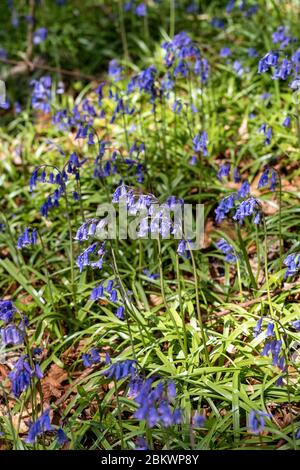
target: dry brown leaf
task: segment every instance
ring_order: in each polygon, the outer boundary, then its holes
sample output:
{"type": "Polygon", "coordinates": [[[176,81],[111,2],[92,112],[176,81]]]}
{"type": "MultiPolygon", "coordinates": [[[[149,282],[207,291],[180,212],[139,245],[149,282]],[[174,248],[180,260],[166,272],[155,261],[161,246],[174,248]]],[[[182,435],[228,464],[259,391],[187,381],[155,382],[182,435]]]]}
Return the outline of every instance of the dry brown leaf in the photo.
{"type": "Polygon", "coordinates": [[[153,306],[157,306],[163,303],[163,301],[162,297],[154,294],[150,294],[149,299],[149,303],[153,306]]]}
{"type": "Polygon", "coordinates": [[[50,369],[48,373],[41,381],[44,398],[45,400],[49,400],[51,397],[60,398],[64,392],[63,382],[67,380],[68,374],[61,368],[57,364],[52,364],[50,369]]]}

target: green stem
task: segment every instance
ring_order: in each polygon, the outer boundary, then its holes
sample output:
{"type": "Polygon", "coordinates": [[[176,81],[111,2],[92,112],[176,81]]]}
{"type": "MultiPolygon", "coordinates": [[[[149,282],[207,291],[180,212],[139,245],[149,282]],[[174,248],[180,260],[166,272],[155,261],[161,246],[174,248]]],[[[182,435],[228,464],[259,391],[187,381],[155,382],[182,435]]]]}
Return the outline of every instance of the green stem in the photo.
{"type": "Polygon", "coordinates": [[[236,224],[237,231],[239,242],[243,255],[244,261],[245,261],[250,280],[252,288],[256,290],[257,290],[257,284],[250,264],[248,255],[246,249],[244,241],[242,237],[240,228],[238,224],[236,224]]]}
{"type": "Polygon", "coordinates": [[[171,39],[172,39],[175,33],[175,0],[170,0],[170,27],[169,34],[171,39]]]}
{"type": "Polygon", "coordinates": [[[201,312],[200,307],[199,289],[198,284],[198,278],[195,261],[194,255],[192,250],[188,251],[190,252],[192,262],[194,279],[195,290],[196,300],[196,306],[198,319],[200,327],[205,356],[207,365],[210,365],[210,361],[206,340],[205,333],[203,325],[201,312]]]}
{"type": "Polygon", "coordinates": [[[185,348],[185,346],[181,338],[181,336],[175,319],[168,305],[166,298],[164,283],[163,267],[162,260],[162,256],[160,239],[158,236],[157,240],[158,248],[159,261],[160,279],[161,292],[165,308],[176,331],[177,337],[183,352],[185,356],[185,359],[187,359],[187,352],[185,348]]]}
{"type": "Polygon", "coordinates": [[[184,342],[185,350],[188,354],[188,344],[187,331],[185,321],[185,316],[183,304],[182,300],[181,283],[180,270],[179,261],[179,257],[177,253],[176,256],[176,273],[177,277],[178,293],[179,302],[181,318],[182,318],[182,322],[184,337],[184,342]]]}
{"type": "Polygon", "coordinates": [[[117,383],[115,376],[114,378],[114,382],[116,398],[117,406],[118,419],[120,431],[121,441],[121,450],[123,450],[125,449],[124,444],[124,436],[122,424],[122,415],[119,398],[118,394],[117,383]]]}
{"type": "Polygon", "coordinates": [[[125,24],[124,20],[123,5],[123,1],[121,0],[118,1],[119,13],[120,24],[121,38],[123,47],[125,63],[126,67],[129,61],[129,55],[127,39],[125,24]]]}

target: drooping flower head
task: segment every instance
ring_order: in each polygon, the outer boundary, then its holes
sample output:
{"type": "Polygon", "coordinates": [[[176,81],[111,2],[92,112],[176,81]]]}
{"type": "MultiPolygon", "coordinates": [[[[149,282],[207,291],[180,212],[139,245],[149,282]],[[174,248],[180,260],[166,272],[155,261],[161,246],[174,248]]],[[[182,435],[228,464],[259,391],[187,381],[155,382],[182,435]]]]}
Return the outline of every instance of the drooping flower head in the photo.
{"type": "Polygon", "coordinates": [[[285,279],[289,277],[289,276],[293,276],[297,273],[300,268],[300,255],[295,253],[293,253],[289,255],[284,259],[283,263],[287,268],[285,275],[285,279]]]}
{"type": "Polygon", "coordinates": [[[268,413],[256,410],[251,410],[249,414],[249,417],[248,428],[250,432],[256,434],[260,434],[264,431],[265,427],[265,420],[266,418],[270,418],[270,416],[268,413]]]}
{"type": "Polygon", "coordinates": [[[0,320],[4,322],[5,323],[9,323],[13,320],[14,316],[17,311],[17,310],[12,301],[10,300],[0,300],[0,320]]]}
{"type": "Polygon", "coordinates": [[[49,413],[50,413],[50,409],[47,409],[35,422],[31,424],[29,430],[28,435],[26,439],[26,442],[31,444],[35,443],[38,437],[46,433],[47,432],[51,432],[55,430],[51,424],[51,421],[49,413]]]}
{"type": "Polygon", "coordinates": [[[234,252],[234,248],[228,243],[224,239],[220,239],[216,244],[217,248],[224,254],[226,255],[224,260],[230,263],[237,261],[236,260],[236,256],[234,252]]]}

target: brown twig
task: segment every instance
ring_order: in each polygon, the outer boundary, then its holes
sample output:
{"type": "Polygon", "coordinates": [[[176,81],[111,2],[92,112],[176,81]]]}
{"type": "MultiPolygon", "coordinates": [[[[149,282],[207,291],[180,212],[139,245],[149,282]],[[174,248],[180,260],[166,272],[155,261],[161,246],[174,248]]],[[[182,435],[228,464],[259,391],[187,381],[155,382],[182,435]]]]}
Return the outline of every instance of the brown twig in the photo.
{"type": "Polygon", "coordinates": [[[96,80],[98,79],[94,76],[89,75],[80,73],[81,72],[67,70],[57,67],[53,67],[48,65],[27,61],[16,61],[18,60],[0,58],[0,62],[10,65],[16,66],[16,73],[23,73],[27,71],[32,71],[36,69],[46,70],[47,71],[57,73],[63,75],[90,80],[96,80]]]}
{"type": "Polygon", "coordinates": [[[70,394],[78,384],[92,373],[95,370],[92,368],[88,368],[72,383],[68,389],[60,398],[55,401],[55,405],[58,406],[59,406],[67,399],[70,394]]]}

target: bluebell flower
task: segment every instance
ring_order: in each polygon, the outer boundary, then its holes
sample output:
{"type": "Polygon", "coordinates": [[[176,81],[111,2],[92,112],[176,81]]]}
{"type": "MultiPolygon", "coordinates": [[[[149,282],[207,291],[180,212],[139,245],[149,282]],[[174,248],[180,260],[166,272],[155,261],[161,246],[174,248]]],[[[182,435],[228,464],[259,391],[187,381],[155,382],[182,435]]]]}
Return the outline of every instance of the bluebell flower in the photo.
{"type": "MultiPolygon", "coordinates": [[[[282,342],[283,341],[274,339],[275,340],[269,340],[265,343],[262,353],[261,351],[261,356],[268,356],[271,351],[272,360],[272,364],[275,365],[282,370],[284,370],[285,366],[284,355],[280,355],[282,346],[282,342]]],[[[269,333],[272,333],[272,329],[270,327],[269,329],[269,333]]]]}
{"type": "Polygon", "coordinates": [[[229,195],[222,199],[218,206],[215,210],[215,218],[217,223],[221,223],[226,217],[226,216],[234,206],[235,202],[235,198],[233,195],[229,195]]]}
{"type": "Polygon", "coordinates": [[[59,446],[61,446],[67,443],[69,440],[65,433],[62,429],[63,428],[59,428],[57,431],[56,437],[56,441],[59,446]]]}
{"type": "Polygon", "coordinates": [[[127,360],[123,361],[119,361],[113,364],[106,370],[101,373],[108,379],[115,378],[117,381],[129,376],[133,378],[136,372],[136,362],[133,360],[127,360]]]}
{"type": "Polygon", "coordinates": [[[99,268],[97,269],[101,269],[103,265],[105,253],[105,243],[100,243],[96,242],[91,245],[78,256],[76,263],[79,268],[81,273],[82,271],[84,266],[90,266],[94,269],[99,268]],[[94,254],[98,256],[99,257],[97,261],[93,262],[91,261],[90,256],[94,254]]]}
{"type": "Polygon", "coordinates": [[[115,314],[118,319],[123,320],[125,317],[125,310],[123,305],[119,305],[115,314]]]}
{"type": "Polygon", "coordinates": [[[209,74],[209,64],[207,59],[205,58],[197,58],[195,62],[194,71],[196,75],[200,77],[200,80],[202,84],[206,84],[208,80],[209,74]]]}
{"type": "Polygon", "coordinates": [[[163,79],[161,81],[161,91],[166,93],[165,94],[167,99],[169,97],[169,93],[172,89],[173,90],[175,83],[171,76],[170,72],[167,72],[163,79]]]}
{"type": "Polygon", "coordinates": [[[5,346],[12,345],[19,345],[23,343],[24,341],[24,331],[22,331],[21,327],[13,324],[6,324],[8,325],[0,329],[0,336],[2,341],[5,346]]]}
{"type": "Polygon", "coordinates": [[[233,69],[236,73],[238,77],[240,77],[244,74],[245,70],[242,64],[239,60],[235,60],[233,64],[233,69]]]}
{"type": "Polygon", "coordinates": [[[261,333],[262,327],[263,317],[261,317],[257,322],[256,326],[253,329],[254,337],[256,337],[261,333]]]}
{"type": "Polygon", "coordinates": [[[271,68],[269,67],[274,67],[278,65],[279,56],[279,52],[277,51],[270,51],[261,59],[260,60],[258,66],[258,73],[260,74],[266,72],[271,68]]]}
{"type": "Polygon", "coordinates": [[[159,273],[155,273],[151,274],[151,273],[148,269],[144,269],[143,272],[143,274],[147,276],[150,279],[154,280],[159,279],[160,275],[159,273]]]}
{"type": "Polygon", "coordinates": [[[17,246],[18,249],[21,249],[28,246],[29,245],[35,245],[37,242],[37,229],[33,228],[35,229],[26,228],[21,236],[18,237],[18,241],[17,246]]]}
{"type": "MultiPolygon", "coordinates": [[[[168,427],[175,424],[180,424],[182,419],[180,409],[172,409],[168,392],[163,382],[158,382],[157,386],[153,388],[153,379],[149,378],[140,386],[139,392],[135,399],[135,400],[139,407],[134,414],[134,417],[140,420],[146,420],[149,427],[153,428],[156,424],[160,424],[165,427],[168,427]]],[[[173,400],[176,395],[173,389],[171,395],[173,400]]]]}
{"type": "Polygon", "coordinates": [[[234,253],[234,248],[228,243],[224,239],[220,239],[216,244],[217,248],[224,254],[226,255],[225,257],[225,261],[230,263],[236,261],[236,256],[234,253]]]}
{"type": "Polygon", "coordinates": [[[169,400],[172,400],[176,398],[176,386],[173,380],[169,380],[167,383],[167,395],[169,400]]]}
{"type": "Polygon", "coordinates": [[[223,58],[229,57],[231,54],[231,49],[228,47],[224,47],[220,49],[219,56],[223,58]]]}
{"type": "Polygon", "coordinates": [[[192,155],[189,161],[189,163],[191,166],[195,166],[197,163],[197,159],[198,159],[197,155],[193,155],[193,157],[192,155]]]}
{"type": "Polygon", "coordinates": [[[0,47],[0,59],[7,59],[7,52],[4,48],[0,47]]]}
{"type": "Polygon", "coordinates": [[[187,6],[186,11],[187,13],[194,14],[198,12],[199,11],[199,7],[197,3],[194,1],[189,5],[187,6]]]}
{"type": "Polygon", "coordinates": [[[85,353],[82,354],[82,359],[84,367],[90,367],[94,364],[100,363],[100,355],[98,350],[94,348],[92,348],[89,352],[85,353]]]}
{"type": "Polygon", "coordinates": [[[249,414],[248,430],[252,433],[256,434],[260,434],[264,431],[265,427],[265,419],[267,418],[271,418],[269,414],[265,412],[255,410],[251,410],[249,414]]]}
{"type": "Polygon", "coordinates": [[[125,12],[127,12],[131,10],[132,8],[133,2],[132,0],[128,0],[130,1],[126,1],[123,5],[123,8],[125,12]]]}
{"type": "Polygon", "coordinates": [[[258,4],[255,4],[250,6],[245,10],[247,11],[243,12],[243,16],[247,18],[251,18],[258,10],[258,4]]]}
{"type": "Polygon", "coordinates": [[[186,32],[182,31],[174,36],[173,40],[162,44],[162,48],[166,51],[165,60],[164,58],[167,69],[174,65],[174,76],[181,76],[186,77],[191,69],[194,68],[194,73],[201,78],[202,83],[206,82],[208,75],[208,63],[206,59],[201,58],[200,50],[196,44],[195,45],[186,32]]]}
{"type": "Polygon", "coordinates": [[[300,89],[300,77],[298,76],[296,76],[289,85],[290,88],[294,91],[296,91],[300,89]]]}
{"type": "Polygon", "coordinates": [[[177,254],[181,256],[188,257],[189,257],[189,252],[188,245],[186,241],[186,240],[183,239],[179,241],[177,249],[177,254]]]}
{"type": "Polygon", "coordinates": [[[147,93],[150,97],[150,102],[154,104],[157,95],[155,85],[155,81],[157,70],[154,66],[150,66],[142,71],[136,76],[131,79],[127,87],[127,94],[131,93],[136,90],[147,93]]]}
{"type": "Polygon", "coordinates": [[[108,72],[109,78],[115,82],[120,81],[122,78],[122,73],[123,69],[119,63],[114,59],[109,62],[109,67],[108,72]]]}
{"type": "Polygon", "coordinates": [[[221,182],[223,177],[228,177],[230,174],[231,164],[229,163],[227,163],[223,165],[219,168],[219,170],[217,174],[217,177],[221,182]]]}
{"type": "Polygon", "coordinates": [[[253,222],[257,225],[260,221],[260,211],[259,209],[260,207],[257,200],[253,197],[251,197],[243,201],[237,206],[236,211],[233,217],[233,220],[237,221],[241,224],[242,224],[245,218],[250,216],[254,216],[253,222]]]}
{"type": "Polygon", "coordinates": [[[234,8],[235,4],[235,0],[229,0],[226,6],[226,13],[230,13],[234,8]]]}
{"type": "Polygon", "coordinates": [[[135,450],[148,450],[149,448],[147,443],[144,438],[140,437],[139,436],[136,440],[135,445],[135,450]]]}
{"type": "Polygon", "coordinates": [[[180,100],[176,100],[172,106],[173,113],[174,112],[179,115],[182,110],[183,106],[181,101],[180,100]]]}
{"type": "Polygon", "coordinates": [[[141,3],[136,7],[135,11],[137,15],[138,16],[143,17],[147,15],[147,8],[145,3],[141,3]]]}
{"type": "Polygon", "coordinates": [[[299,67],[300,61],[300,48],[299,48],[295,51],[294,51],[291,57],[291,60],[292,62],[295,66],[295,70],[299,70],[297,68],[298,65],[299,67]]]}
{"type": "Polygon", "coordinates": [[[270,184],[269,189],[270,187],[270,190],[274,191],[276,186],[276,171],[273,169],[267,168],[263,173],[260,178],[258,184],[257,188],[262,188],[270,184]]]}
{"type": "Polygon", "coordinates": [[[17,100],[14,104],[14,110],[16,114],[20,114],[22,111],[21,105],[17,100]]]}
{"type": "Polygon", "coordinates": [[[206,131],[201,132],[203,133],[199,132],[193,139],[193,147],[196,152],[201,152],[204,156],[208,156],[208,152],[207,147],[208,143],[208,139],[206,131]]]}
{"type": "Polygon", "coordinates": [[[285,26],[279,26],[276,31],[272,34],[272,42],[275,44],[279,44],[280,49],[283,49],[289,45],[290,43],[295,41],[297,39],[290,36],[289,36],[285,33],[289,32],[285,26]]]}
{"type": "Polygon", "coordinates": [[[240,189],[237,192],[237,197],[239,198],[243,198],[247,197],[250,193],[250,184],[246,179],[241,185],[240,189]]]}
{"type": "Polygon", "coordinates": [[[269,323],[267,327],[266,336],[267,337],[273,337],[274,335],[274,323],[269,323]]]}
{"type": "Polygon", "coordinates": [[[252,58],[255,57],[259,56],[258,55],[258,54],[257,50],[254,47],[250,47],[247,52],[248,52],[248,56],[252,58]]]}
{"type": "Polygon", "coordinates": [[[214,28],[219,29],[224,29],[225,27],[225,21],[222,19],[217,17],[213,17],[210,23],[214,28]]]}
{"type": "Polygon", "coordinates": [[[51,88],[52,82],[50,76],[43,76],[38,80],[33,80],[29,83],[33,88],[31,102],[33,109],[41,110],[45,113],[50,113],[51,92],[51,88]]]}
{"type": "Polygon", "coordinates": [[[288,76],[292,73],[292,64],[289,59],[284,58],[281,63],[279,67],[277,66],[275,67],[274,72],[272,78],[275,79],[279,79],[286,80],[288,76]]]}
{"type": "Polygon", "coordinates": [[[291,322],[292,326],[298,331],[300,331],[300,320],[296,320],[296,321],[291,322]]]}
{"type": "Polygon", "coordinates": [[[264,92],[264,93],[260,95],[260,99],[265,100],[269,99],[270,97],[271,99],[272,94],[268,92],[264,92]]]}
{"type": "Polygon", "coordinates": [[[0,103],[0,107],[1,109],[5,109],[6,110],[10,108],[10,101],[7,99],[1,102],[0,103]]]}
{"type": "Polygon", "coordinates": [[[48,31],[46,28],[42,27],[40,28],[38,28],[35,32],[34,30],[33,37],[33,44],[37,45],[41,43],[46,40],[46,39],[48,35],[48,31]]]}
{"type": "Polygon", "coordinates": [[[289,128],[291,125],[291,120],[290,116],[286,116],[283,121],[282,124],[282,126],[289,128]]]}
{"type": "Polygon", "coordinates": [[[300,255],[298,254],[293,253],[289,255],[284,259],[283,263],[287,268],[285,275],[285,279],[290,276],[294,276],[300,268],[300,255]]]}
{"type": "Polygon", "coordinates": [[[26,443],[34,444],[36,442],[37,438],[38,437],[46,433],[46,432],[50,432],[54,431],[54,429],[51,424],[50,415],[49,417],[50,409],[47,409],[35,422],[31,424],[29,430],[28,435],[26,439],[26,443]]]}
{"type": "Polygon", "coordinates": [[[239,183],[241,181],[241,177],[239,171],[240,170],[236,167],[235,169],[234,167],[234,172],[233,176],[234,180],[235,183],[239,183]]]}
{"type": "Polygon", "coordinates": [[[104,288],[103,284],[99,284],[99,285],[95,287],[92,291],[91,295],[90,296],[90,300],[94,300],[95,301],[101,298],[104,298],[104,288]]]}
{"type": "Polygon", "coordinates": [[[25,390],[29,387],[32,377],[35,377],[39,379],[43,378],[43,374],[38,363],[35,363],[32,369],[29,363],[27,355],[22,355],[15,364],[13,369],[8,376],[11,382],[12,387],[12,391],[15,397],[18,398],[24,390],[25,390]]]}
{"type": "Polygon", "coordinates": [[[267,127],[266,123],[263,123],[260,128],[259,131],[263,133],[265,137],[265,145],[270,145],[272,136],[272,128],[271,126],[267,127]]]}
{"type": "Polygon", "coordinates": [[[0,300],[0,320],[4,322],[5,323],[10,323],[13,319],[17,310],[12,301],[10,300],[0,300]]]}
{"type": "Polygon", "coordinates": [[[203,428],[205,426],[206,418],[203,414],[195,413],[194,417],[193,418],[193,427],[196,428],[203,428]]]}

